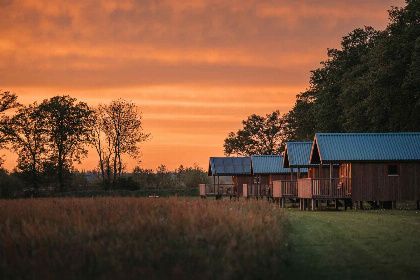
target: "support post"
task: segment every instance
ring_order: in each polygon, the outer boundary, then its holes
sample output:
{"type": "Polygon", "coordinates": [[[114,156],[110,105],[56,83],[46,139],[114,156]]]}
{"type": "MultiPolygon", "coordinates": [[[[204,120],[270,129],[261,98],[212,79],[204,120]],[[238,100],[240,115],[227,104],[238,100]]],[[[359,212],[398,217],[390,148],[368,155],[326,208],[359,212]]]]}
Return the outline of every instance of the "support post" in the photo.
{"type": "Polygon", "coordinates": [[[360,204],[359,207],[362,211],[363,209],[363,201],[360,201],[359,204],[360,204]]]}
{"type": "Polygon", "coordinates": [[[396,210],[394,209],[398,208],[395,206],[397,205],[396,201],[392,201],[392,209],[396,210]]]}
{"type": "Polygon", "coordinates": [[[290,168],[291,172],[291,180],[293,180],[293,167],[290,168]]]}
{"type": "Polygon", "coordinates": [[[285,197],[284,199],[282,196],[281,201],[282,208],[285,208],[285,197]]]}
{"type": "MultiPolygon", "coordinates": [[[[220,177],[218,174],[217,179],[218,189],[220,193],[220,177]]],[[[223,189],[222,192],[219,194],[223,195],[223,189]]],[[[227,195],[227,192],[226,193],[227,195]]]]}
{"type": "MultiPolygon", "coordinates": [[[[297,179],[301,178],[300,177],[300,167],[297,167],[297,179]]],[[[292,180],[293,180],[293,179],[292,178],[292,180]]]]}
{"type": "Polygon", "coordinates": [[[301,197],[299,200],[299,209],[302,210],[303,210],[303,202],[301,197]]]}
{"type": "Polygon", "coordinates": [[[416,205],[417,203],[417,209],[420,209],[420,201],[418,199],[416,205]]]}
{"type": "Polygon", "coordinates": [[[338,205],[339,199],[335,199],[335,209],[338,210],[338,205]]]}
{"type": "Polygon", "coordinates": [[[318,178],[322,178],[322,164],[320,163],[319,167],[319,171],[318,178]]]}
{"type": "Polygon", "coordinates": [[[213,175],[213,193],[216,193],[216,186],[215,175],[213,175]]]}
{"type": "Polygon", "coordinates": [[[310,210],[315,211],[316,209],[317,200],[316,199],[312,199],[312,209],[310,210]]]}
{"type": "Polygon", "coordinates": [[[329,174],[330,172],[329,177],[330,178],[329,185],[329,195],[331,195],[333,191],[333,183],[332,179],[333,175],[333,165],[331,162],[329,165],[329,174]]]}

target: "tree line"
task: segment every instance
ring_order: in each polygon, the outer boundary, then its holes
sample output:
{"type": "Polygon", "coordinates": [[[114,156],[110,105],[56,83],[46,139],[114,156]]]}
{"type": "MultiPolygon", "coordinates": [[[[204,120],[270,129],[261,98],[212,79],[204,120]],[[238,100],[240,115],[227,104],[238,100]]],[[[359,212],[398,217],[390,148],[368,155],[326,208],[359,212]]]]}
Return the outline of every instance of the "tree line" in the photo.
{"type": "Polygon", "coordinates": [[[4,159],[0,157],[0,195],[4,197],[11,196],[12,188],[21,185],[20,189],[40,190],[41,185],[44,190],[48,189],[62,192],[68,190],[93,188],[108,189],[137,189],[141,187],[171,188],[182,186],[191,187],[191,181],[196,182],[208,176],[205,172],[197,166],[190,168],[179,167],[175,173],[168,171],[165,166],[161,166],[155,171],[136,167],[130,176],[122,176],[127,171],[123,160],[123,156],[129,156],[141,163],[141,153],[139,144],[149,139],[151,135],[143,132],[142,114],[133,102],[122,99],[113,100],[108,104],[101,104],[95,108],[89,107],[85,102],[81,102],[67,95],[57,96],[27,105],[20,104],[17,100],[17,95],[10,92],[0,92],[0,148],[10,150],[18,155],[17,165],[11,173],[7,172],[3,167],[4,159]],[[74,163],[80,163],[87,155],[89,146],[93,147],[99,157],[97,170],[90,172],[79,172],[74,167],[74,163]]]}
{"type": "Polygon", "coordinates": [[[256,154],[282,154],[285,141],[312,141],[315,133],[386,132],[420,132],[420,0],[407,0],[405,8],[392,7],[389,11],[389,23],[385,30],[380,31],[368,26],[354,30],[342,38],[341,49],[327,49],[328,59],[321,62],[321,67],[312,71],[308,89],[296,95],[296,102],[292,110],[283,115],[277,110],[265,116],[251,115],[248,119],[243,121],[243,128],[235,133],[231,132],[225,140],[224,146],[225,154],[249,155],[256,154]]]}

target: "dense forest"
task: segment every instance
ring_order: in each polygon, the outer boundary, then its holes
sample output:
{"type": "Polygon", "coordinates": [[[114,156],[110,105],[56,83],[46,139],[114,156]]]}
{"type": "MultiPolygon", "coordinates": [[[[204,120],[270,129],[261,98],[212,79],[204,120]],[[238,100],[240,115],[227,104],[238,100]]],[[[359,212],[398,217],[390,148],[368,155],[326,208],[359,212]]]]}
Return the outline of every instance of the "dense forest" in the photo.
{"type": "Polygon", "coordinates": [[[341,49],[328,49],[328,60],[321,62],[321,68],[311,71],[308,90],[297,95],[295,106],[286,114],[282,115],[277,111],[265,116],[252,115],[243,122],[243,128],[236,133],[230,132],[224,146],[226,154],[250,155],[257,151],[261,154],[279,154],[283,151],[285,141],[311,141],[317,132],[331,133],[368,132],[420,132],[420,0],[407,0],[404,8],[392,7],[389,11],[389,24],[385,30],[379,31],[367,26],[355,29],[341,40],[341,49]]]}

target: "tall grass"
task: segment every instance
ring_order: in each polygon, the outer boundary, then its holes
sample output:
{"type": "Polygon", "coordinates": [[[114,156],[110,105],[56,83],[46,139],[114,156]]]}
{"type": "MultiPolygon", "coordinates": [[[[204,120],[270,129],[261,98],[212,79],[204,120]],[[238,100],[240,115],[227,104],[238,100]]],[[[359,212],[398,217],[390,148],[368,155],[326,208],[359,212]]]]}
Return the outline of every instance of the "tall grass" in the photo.
{"type": "Polygon", "coordinates": [[[93,278],[194,279],[233,279],[270,278],[279,277],[287,244],[288,224],[282,212],[272,204],[259,201],[246,202],[214,201],[202,201],[197,199],[177,198],[98,198],[56,198],[17,200],[10,201],[0,200],[0,279],[15,278],[58,278],[62,279],[75,278],[89,279],[93,278]]]}

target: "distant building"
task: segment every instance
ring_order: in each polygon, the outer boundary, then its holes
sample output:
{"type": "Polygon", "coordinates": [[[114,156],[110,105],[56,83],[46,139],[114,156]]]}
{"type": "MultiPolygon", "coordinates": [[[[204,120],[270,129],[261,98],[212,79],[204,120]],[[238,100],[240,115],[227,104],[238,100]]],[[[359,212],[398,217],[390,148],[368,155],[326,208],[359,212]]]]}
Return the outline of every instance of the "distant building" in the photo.
{"type": "Polygon", "coordinates": [[[250,184],[254,181],[254,177],[252,174],[251,157],[210,157],[209,164],[208,175],[213,177],[213,184],[207,185],[200,185],[200,196],[214,196],[218,197],[223,196],[242,196],[242,188],[243,184],[250,184]],[[220,176],[232,176],[232,184],[226,184],[220,183],[220,176]]]}

